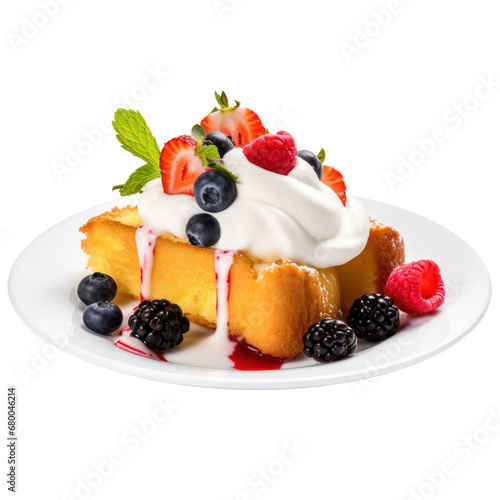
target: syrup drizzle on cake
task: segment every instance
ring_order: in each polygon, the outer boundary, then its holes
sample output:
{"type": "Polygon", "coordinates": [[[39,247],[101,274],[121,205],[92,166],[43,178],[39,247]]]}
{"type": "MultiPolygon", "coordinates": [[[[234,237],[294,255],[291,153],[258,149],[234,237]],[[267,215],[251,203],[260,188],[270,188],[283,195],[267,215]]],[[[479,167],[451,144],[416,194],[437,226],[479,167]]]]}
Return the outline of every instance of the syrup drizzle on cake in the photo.
{"type": "MultiPolygon", "coordinates": [[[[162,353],[156,352],[150,349],[142,342],[138,339],[129,335],[132,331],[130,327],[126,327],[120,331],[120,336],[114,343],[114,345],[127,352],[141,356],[162,361],[167,361],[164,357],[162,353]]],[[[133,308],[134,312],[137,308],[137,306],[133,308]]]]}
{"type": "Polygon", "coordinates": [[[225,341],[229,336],[229,303],[230,281],[230,274],[231,268],[234,262],[234,252],[217,250],[215,252],[215,267],[216,289],[216,302],[217,326],[214,337],[217,341],[225,341]]]}
{"type": "Polygon", "coordinates": [[[136,236],[136,244],[138,252],[141,272],[141,301],[145,300],[149,300],[151,287],[151,277],[154,259],[154,253],[157,237],[164,233],[164,232],[149,224],[144,223],[137,227],[136,236]]]}
{"type": "MultiPolygon", "coordinates": [[[[234,252],[223,250],[215,250],[215,261],[216,297],[217,328],[212,335],[195,339],[189,345],[184,347],[182,352],[168,352],[168,358],[174,362],[178,359],[185,363],[188,358],[191,363],[198,364],[210,357],[216,360],[224,360],[229,368],[248,371],[259,370],[273,370],[281,368],[283,361],[261,353],[247,344],[234,341],[229,334],[229,309],[230,275],[235,256],[234,252]]],[[[151,277],[154,259],[154,251],[157,238],[163,233],[153,226],[143,223],[138,228],[136,234],[136,242],[139,258],[141,273],[141,300],[149,300],[151,292],[151,277]]],[[[117,347],[127,352],[149,358],[164,361],[168,361],[165,354],[155,352],[147,347],[139,340],[130,336],[131,329],[127,327],[121,331],[120,337],[114,342],[117,347]]]]}
{"type": "Polygon", "coordinates": [[[162,361],[167,361],[162,354],[154,351],[145,346],[140,340],[133,337],[128,336],[124,331],[130,329],[124,329],[119,339],[115,343],[114,345],[127,352],[141,356],[162,361]]]}

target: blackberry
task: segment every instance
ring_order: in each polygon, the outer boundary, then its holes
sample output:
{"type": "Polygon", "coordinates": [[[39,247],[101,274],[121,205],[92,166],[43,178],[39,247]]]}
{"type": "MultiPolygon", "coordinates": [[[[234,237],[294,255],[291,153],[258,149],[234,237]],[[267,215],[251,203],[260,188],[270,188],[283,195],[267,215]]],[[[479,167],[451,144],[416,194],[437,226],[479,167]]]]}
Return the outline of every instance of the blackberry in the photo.
{"type": "Polygon", "coordinates": [[[400,314],[399,309],[395,306],[393,301],[390,297],[379,294],[366,294],[354,301],[347,317],[347,324],[353,328],[358,338],[367,340],[373,342],[377,342],[385,339],[395,334],[400,324],[400,314]]]}
{"type": "Polygon", "coordinates": [[[189,331],[190,327],[190,323],[187,317],[183,316],[182,309],[176,304],[172,304],[169,300],[161,300],[143,301],[129,318],[128,324],[132,331],[130,335],[142,341],[148,348],[162,352],[179,345],[183,340],[183,335],[189,331]]]}
{"type": "Polygon", "coordinates": [[[304,347],[303,351],[306,356],[311,357],[319,361],[330,362],[339,360],[353,353],[357,350],[357,340],[354,330],[341,321],[327,318],[311,326],[308,331],[303,337],[304,347]]]}

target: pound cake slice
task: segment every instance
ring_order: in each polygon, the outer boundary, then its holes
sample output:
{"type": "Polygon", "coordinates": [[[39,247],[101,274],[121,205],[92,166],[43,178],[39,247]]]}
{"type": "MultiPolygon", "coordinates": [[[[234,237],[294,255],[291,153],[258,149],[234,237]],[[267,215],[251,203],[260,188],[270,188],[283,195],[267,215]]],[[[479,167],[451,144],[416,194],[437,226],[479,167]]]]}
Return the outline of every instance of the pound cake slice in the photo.
{"type": "Polygon", "coordinates": [[[341,306],[345,317],[354,300],[367,293],[383,293],[385,285],[389,276],[394,269],[405,263],[405,250],[404,241],[399,232],[390,226],[386,226],[375,220],[370,219],[370,234],[364,250],[356,257],[347,263],[337,267],[341,290],[341,306]]]}
{"type": "MultiPolygon", "coordinates": [[[[229,317],[229,332],[232,337],[246,342],[264,354],[289,359],[298,354],[303,348],[302,336],[311,325],[326,317],[341,318],[341,308],[348,309],[354,299],[366,293],[382,292],[387,277],[394,268],[404,262],[404,242],[397,231],[372,220],[368,243],[360,255],[343,266],[317,269],[281,260],[269,265],[256,264],[240,253],[236,254],[230,274],[229,317]]],[[[217,323],[214,249],[197,247],[170,234],[158,237],[151,280],[151,299],[167,297],[181,306],[191,321],[210,328],[215,328],[217,323]]],[[[115,277],[119,290],[140,300],[141,274],[135,239],[136,229],[142,222],[136,207],[129,206],[122,209],[116,208],[91,219],[79,229],[87,236],[82,242],[82,248],[89,256],[88,267],[115,277]]]]}
{"type": "MultiPolygon", "coordinates": [[[[279,358],[292,358],[303,349],[302,334],[314,323],[325,317],[339,318],[341,314],[339,281],[335,267],[319,270],[285,261],[278,261],[262,270],[242,254],[237,253],[230,274],[229,315],[229,334],[239,340],[243,339],[261,352],[279,358]]],[[[215,328],[217,323],[216,308],[216,293],[214,249],[198,247],[169,234],[158,237],[151,279],[151,299],[167,297],[180,306],[191,321],[210,328],[215,328]]],[[[89,256],[88,267],[115,277],[119,291],[140,299],[141,273],[135,241],[136,228],[142,223],[136,207],[129,207],[121,209],[116,208],[91,219],[80,229],[87,236],[82,242],[82,248],[89,256]]]]}

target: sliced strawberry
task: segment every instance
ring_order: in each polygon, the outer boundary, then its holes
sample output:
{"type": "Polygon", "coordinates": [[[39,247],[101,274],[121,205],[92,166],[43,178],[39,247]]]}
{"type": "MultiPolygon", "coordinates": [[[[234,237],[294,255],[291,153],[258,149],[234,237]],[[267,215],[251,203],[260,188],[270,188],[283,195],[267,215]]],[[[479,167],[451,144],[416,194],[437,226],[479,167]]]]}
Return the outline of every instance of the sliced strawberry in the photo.
{"type": "Polygon", "coordinates": [[[195,155],[195,148],[198,144],[190,135],[181,135],[165,143],[161,153],[160,161],[163,189],[166,194],[182,194],[193,195],[193,185],[198,176],[206,171],[201,159],[195,155]]]}
{"type": "Polygon", "coordinates": [[[342,202],[345,207],[346,204],[346,187],[344,179],[342,175],[339,171],[332,167],[326,166],[328,165],[323,165],[323,172],[321,180],[324,183],[334,191],[342,202]]]}
{"type": "Polygon", "coordinates": [[[266,130],[259,117],[255,112],[248,108],[241,107],[237,100],[235,106],[229,106],[227,97],[223,91],[220,97],[216,92],[216,98],[221,107],[220,110],[215,109],[201,121],[201,125],[205,130],[207,134],[214,131],[220,131],[232,137],[235,147],[240,148],[250,143],[257,138],[265,134],[266,130]]]}

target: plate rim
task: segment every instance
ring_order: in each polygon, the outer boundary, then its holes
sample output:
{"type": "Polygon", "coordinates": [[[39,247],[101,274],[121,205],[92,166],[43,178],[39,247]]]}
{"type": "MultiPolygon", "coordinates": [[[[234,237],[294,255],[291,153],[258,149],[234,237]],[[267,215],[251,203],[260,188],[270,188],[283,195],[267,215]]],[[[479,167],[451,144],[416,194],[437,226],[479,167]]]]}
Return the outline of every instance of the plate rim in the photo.
{"type": "Polygon", "coordinates": [[[434,347],[409,358],[394,360],[385,366],[373,368],[368,375],[361,367],[345,373],[329,373],[325,370],[319,370],[317,365],[299,368],[301,375],[291,373],[295,369],[252,372],[199,367],[173,363],[162,370],[154,370],[155,364],[151,364],[151,368],[107,358],[72,343],[62,347],[32,321],[29,316],[23,314],[13,284],[18,267],[24,256],[34,244],[56,228],[72,219],[102,210],[109,210],[112,205],[133,205],[133,198],[113,200],[67,217],[42,232],[26,245],[16,258],[10,270],[7,284],[9,298],[18,317],[39,337],[55,346],[60,350],[102,367],[125,374],[162,382],[207,388],[256,390],[269,389],[295,389],[331,385],[359,381],[393,372],[413,365],[435,356],[459,342],[479,324],[488,310],[492,296],[492,284],[489,272],[484,262],[474,248],[464,240],[446,227],[424,216],[406,209],[380,201],[361,197],[355,197],[361,202],[393,208],[406,215],[416,216],[427,223],[431,223],[460,241],[474,256],[482,268],[486,282],[486,299],[479,311],[467,324],[460,328],[460,332],[452,337],[436,344],[434,347]],[[321,372],[316,375],[310,375],[302,370],[317,370],[321,372]]]}

